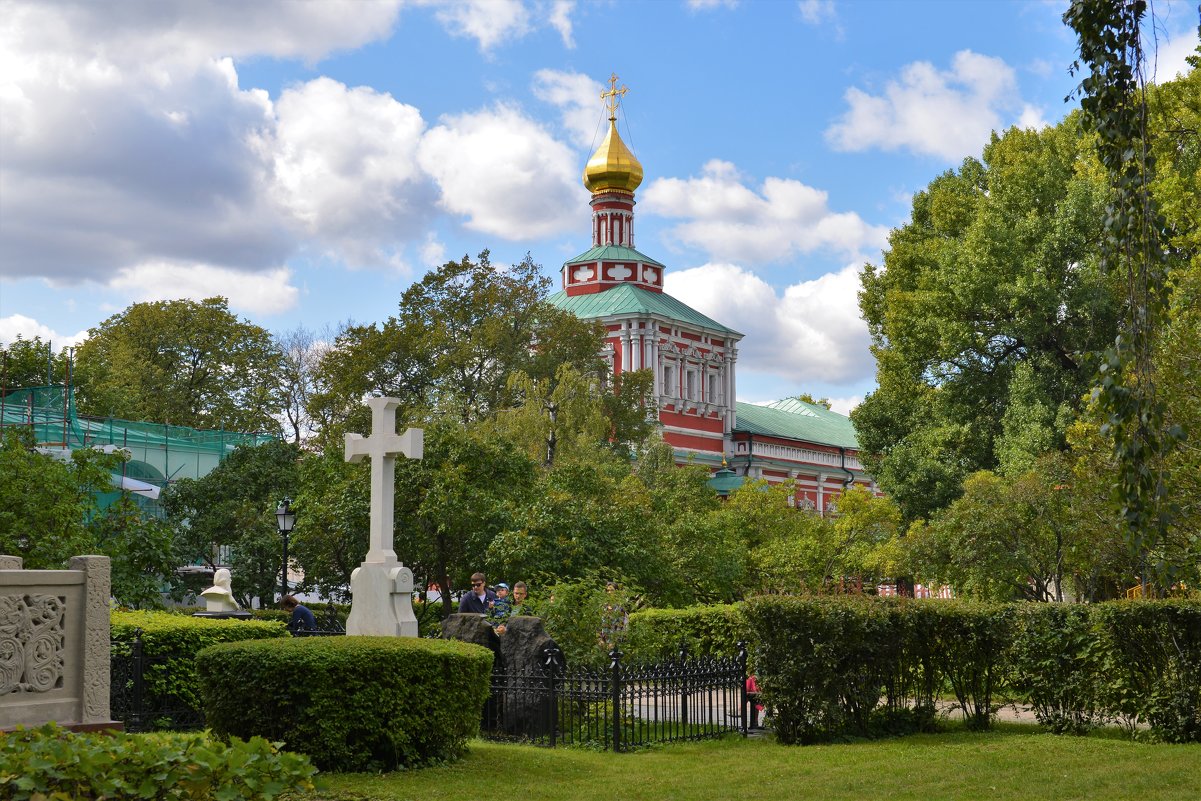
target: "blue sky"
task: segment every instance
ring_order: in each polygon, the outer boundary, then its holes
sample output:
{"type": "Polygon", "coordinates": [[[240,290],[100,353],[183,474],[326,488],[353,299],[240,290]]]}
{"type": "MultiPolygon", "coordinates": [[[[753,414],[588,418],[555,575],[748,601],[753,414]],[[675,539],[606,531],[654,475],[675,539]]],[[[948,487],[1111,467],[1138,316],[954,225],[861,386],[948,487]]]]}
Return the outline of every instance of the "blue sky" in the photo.
{"type": "MultiPolygon", "coordinates": [[[[589,247],[589,212],[579,173],[604,129],[600,89],[613,71],[627,87],[620,130],[645,167],[634,230],[638,249],[668,265],[667,291],[743,333],[738,380],[741,401],[766,401],[805,391],[831,397],[844,412],[873,387],[874,366],[855,300],[858,271],[866,261],[878,263],[890,227],[905,223],[912,193],[981,149],[994,129],[1055,123],[1069,111],[1075,41],[1058,2],[636,2],[373,0],[124,0],[109,2],[0,3],[0,340],[36,335],[67,345],[134,301],[224,294],[235,312],[275,332],[385,320],[406,286],[435,264],[488,248],[501,265],[531,254],[557,282],[560,263],[589,247]]],[[[1173,75],[1197,43],[1197,5],[1157,3],[1160,77],[1173,75]]]]}

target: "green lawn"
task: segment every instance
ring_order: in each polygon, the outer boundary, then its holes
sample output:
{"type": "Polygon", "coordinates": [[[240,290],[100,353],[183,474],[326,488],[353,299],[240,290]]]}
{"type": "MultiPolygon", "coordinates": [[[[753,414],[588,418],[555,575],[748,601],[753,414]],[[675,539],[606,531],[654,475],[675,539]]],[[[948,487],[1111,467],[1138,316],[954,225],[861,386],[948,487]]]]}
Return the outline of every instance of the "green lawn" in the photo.
{"type": "Polygon", "coordinates": [[[786,748],[768,740],[730,740],[669,746],[628,754],[471,742],[469,756],[454,765],[404,773],[325,775],[326,789],[305,801],[427,801],[434,799],[506,801],[633,801],[743,799],[750,801],[913,799],[919,800],[966,799],[1149,801],[1190,801],[1201,798],[1201,745],[1150,745],[1103,737],[1075,738],[1044,734],[1029,726],[1002,723],[995,732],[980,734],[958,732],[847,744],[786,748]]]}

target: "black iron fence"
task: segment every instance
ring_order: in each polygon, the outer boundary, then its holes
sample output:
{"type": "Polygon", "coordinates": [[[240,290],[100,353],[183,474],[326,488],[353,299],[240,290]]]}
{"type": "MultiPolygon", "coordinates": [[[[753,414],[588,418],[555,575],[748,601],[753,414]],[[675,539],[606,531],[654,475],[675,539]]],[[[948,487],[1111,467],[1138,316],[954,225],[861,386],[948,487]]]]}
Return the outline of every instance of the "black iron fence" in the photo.
{"type": "MultiPolygon", "coordinates": [[[[541,663],[519,669],[498,668],[492,673],[491,694],[483,713],[480,735],[493,740],[516,740],[551,747],[558,745],[592,745],[621,752],[649,744],[713,738],[730,733],[746,734],[753,722],[747,690],[746,649],[741,642],[736,657],[691,657],[682,649],[674,659],[652,664],[624,663],[620,650],[610,651],[610,665],[599,669],[567,667],[558,648],[546,649],[541,663]]],[[[131,640],[111,641],[111,706],[113,719],[123,721],[128,732],[202,729],[206,723],[199,699],[191,698],[172,674],[182,669],[178,659],[145,654],[140,630],[131,640]]],[[[331,636],[345,631],[327,629],[294,633],[298,636],[331,636]]]]}
{"type": "Polygon", "coordinates": [[[133,640],[115,640],[110,642],[110,704],[113,719],[123,721],[126,731],[137,732],[156,730],[184,730],[203,729],[205,721],[197,699],[184,697],[171,690],[179,686],[171,680],[179,669],[178,658],[145,655],[140,630],[136,630],[133,640]]]}
{"type": "Polygon", "coordinates": [[[566,667],[559,649],[546,649],[541,663],[517,669],[499,668],[492,673],[492,694],[484,709],[481,734],[490,739],[523,741],[545,746],[589,744],[621,752],[649,744],[712,738],[737,731],[745,735],[749,726],[745,645],[740,644],[736,658],[690,657],[683,651],[674,659],[654,664],[623,664],[621,651],[611,651],[609,667],[598,669],[566,667]]]}

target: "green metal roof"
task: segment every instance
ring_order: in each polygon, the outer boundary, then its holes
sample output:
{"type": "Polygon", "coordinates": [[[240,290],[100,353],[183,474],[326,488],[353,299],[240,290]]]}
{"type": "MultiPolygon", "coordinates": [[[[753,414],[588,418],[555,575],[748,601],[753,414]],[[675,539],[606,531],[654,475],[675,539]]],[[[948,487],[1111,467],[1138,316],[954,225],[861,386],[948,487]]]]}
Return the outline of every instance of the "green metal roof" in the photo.
{"type": "Polygon", "coordinates": [[[596,246],[564,263],[567,265],[599,261],[621,261],[640,262],[664,268],[663,264],[652,258],[647,256],[632,248],[617,245],[596,246]]]}
{"type": "Polygon", "coordinates": [[[727,467],[723,467],[714,474],[707,482],[710,487],[719,495],[725,496],[742,485],[746,480],[745,476],[738,476],[735,471],[727,467]]]}
{"type": "Polygon", "coordinates": [[[584,319],[589,319],[626,314],[655,316],[674,321],[681,322],[741,339],[741,333],[720,324],[665,293],[650,291],[628,283],[624,283],[597,293],[570,296],[561,290],[547,298],[548,303],[584,319]]]}
{"type": "Polygon", "coordinates": [[[838,447],[859,448],[854,428],[850,418],[827,409],[822,406],[807,403],[794,399],[787,399],[766,405],[757,405],[740,402],[736,403],[736,424],[733,431],[792,439],[838,447]]]}

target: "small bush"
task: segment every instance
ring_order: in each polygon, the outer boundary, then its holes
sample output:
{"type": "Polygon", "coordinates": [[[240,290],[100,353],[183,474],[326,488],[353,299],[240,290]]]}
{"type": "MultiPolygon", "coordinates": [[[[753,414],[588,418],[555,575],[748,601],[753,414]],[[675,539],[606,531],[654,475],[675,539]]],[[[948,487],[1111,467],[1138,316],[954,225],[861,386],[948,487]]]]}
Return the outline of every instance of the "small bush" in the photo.
{"type": "Polygon", "coordinates": [[[461,755],[467,739],[477,733],[483,706],[488,697],[493,655],[485,648],[454,641],[355,636],[227,643],[206,649],[196,657],[210,727],[220,735],[259,736],[284,741],[289,749],[308,754],[321,769],[343,771],[389,770],[455,759],[461,755]]]}
{"type": "Polygon", "coordinates": [[[627,660],[655,661],[676,656],[682,644],[691,656],[736,656],[737,643],[748,639],[750,632],[741,610],[741,604],[691,606],[679,609],[648,609],[630,615],[624,650],[627,660]]]}
{"type": "Polygon", "coordinates": [[[1096,605],[1090,609],[1099,636],[1097,644],[1100,680],[1098,692],[1100,704],[1121,720],[1132,733],[1137,722],[1149,723],[1152,737],[1169,742],[1201,742],[1201,603],[1194,601],[1159,601],[1110,602],[1096,605]]]}
{"type": "Polygon", "coordinates": [[[145,703],[150,708],[168,709],[182,705],[200,714],[203,710],[194,660],[200,650],[216,643],[250,639],[280,638],[288,636],[285,626],[279,622],[200,618],[165,612],[133,611],[113,611],[110,616],[110,634],[114,655],[128,655],[137,631],[141,631],[145,669],[145,703]]]}
{"type": "Polygon", "coordinates": [[[936,618],[932,629],[934,657],[951,687],[964,714],[967,727],[980,731],[989,728],[996,708],[992,702],[1006,679],[1008,646],[1013,639],[1013,619],[1017,604],[983,603],[944,600],[931,602],[923,605],[936,618]]]}
{"type": "Polygon", "coordinates": [[[773,709],[777,738],[784,743],[809,743],[851,734],[866,735],[871,729],[871,715],[883,694],[885,682],[898,652],[888,606],[870,599],[841,597],[807,598],[763,595],[746,601],[745,611],[755,639],[755,671],[765,704],[773,709]]]}
{"type": "Polygon", "coordinates": [[[162,799],[271,801],[285,791],[313,790],[315,769],[306,757],[279,751],[277,745],[260,738],[219,743],[205,734],[76,734],[49,723],[37,729],[19,729],[0,738],[0,797],[17,801],[51,801],[57,799],[76,801],[131,801],[135,799],[162,799]]]}
{"type": "Polygon", "coordinates": [[[1084,734],[1104,722],[1105,716],[1101,711],[1099,649],[1094,646],[1099,642],[1100,632],[1093,624],[1095,607],[1057,604],[1027,604],[1018,608],[1014,623],[1014,639],[1010,647],[1011,691],[1031,706],[1040,725],[1055,733],[1084,734]]]}

